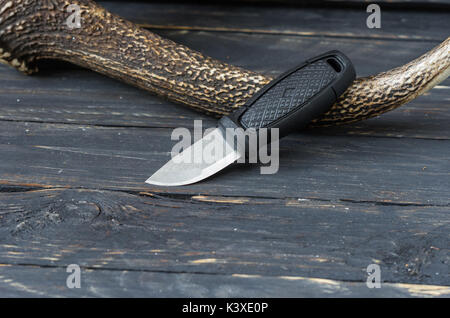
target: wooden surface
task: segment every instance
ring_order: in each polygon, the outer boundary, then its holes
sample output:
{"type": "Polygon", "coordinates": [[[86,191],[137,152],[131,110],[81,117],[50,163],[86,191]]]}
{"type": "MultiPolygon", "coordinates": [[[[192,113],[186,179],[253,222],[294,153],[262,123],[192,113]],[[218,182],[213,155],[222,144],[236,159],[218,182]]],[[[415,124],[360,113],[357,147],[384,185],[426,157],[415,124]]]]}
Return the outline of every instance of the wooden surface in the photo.
{"type": "MultiPolygon", "coordinates": [[[[425,95],[397,110],[366,122],[335,128],[307,130],[292,135],[281,141],[280,170],[277,175],[260,175],[258,165],[236,165],[201,183],[187,187],[168,188],[146,185],[143,181],[168,160],[174,142],[169,139],[174,127],[193,127],[193,119],[204,119],[204,126],[214,126],[215,120],[92,72],[63,63],[45,62],[39,75],[27,77],[5,66],[0,67],[0,296],[28,296],[251,297],[311,297],[450,296],[450,114],[450,83],[448,79],[425,95]],[[373,262],[381,266],[382,289],[366,288],[366,267],[373,262]],[[82,269],[82,289],[67,289],[66,266],[78,263],[82,269]]],[[[365,27],[366,11],[359,8],[314,8],[257,6],[253,4],[237,6],[194,4],[158,4],[101,1],[105,7],[162,35],[214,57],[253,70],[275,75],[309,57],[330,49],[340,49],[351,58],[360,76],[374,74],[405,63],[427,51],[449,36],[450,14],[444,10],[421,10],[390,9],[382,12],[382,30],[370,30],[365,27]]]]}

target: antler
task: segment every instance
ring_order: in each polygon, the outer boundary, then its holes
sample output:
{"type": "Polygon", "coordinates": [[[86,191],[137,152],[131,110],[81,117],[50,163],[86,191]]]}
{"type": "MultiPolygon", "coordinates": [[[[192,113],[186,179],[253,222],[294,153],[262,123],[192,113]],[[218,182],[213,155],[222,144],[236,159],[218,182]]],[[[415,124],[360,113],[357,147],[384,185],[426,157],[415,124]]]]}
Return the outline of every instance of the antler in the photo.
{"type": "MultiPolygon", "coordinates": [[[[67,61],[99,72],[165,97],[172,101],[184,104],[213,115],[224,115],[243,105],[252,95],[272,79],[266,76],[218,61],[139,27],[109,12],[90,0],[0,0],[0,60],[26,73],[37,71],[36,62],[41,59],[57,59],[67,61]],[[81,28],[68,28],[67,22],[71,13],[67,11],[70,5],[78,5],[81,13],[81,28]]],[[[352,122],[373,117],[397,107],[413,99],[449,76],[450,70],[450,36],[442,44],[415,60],[403,66],[375,76],[357,79],[332,108],[331,110],[315,121],[315,125],[332,125],[352,122]]]]}

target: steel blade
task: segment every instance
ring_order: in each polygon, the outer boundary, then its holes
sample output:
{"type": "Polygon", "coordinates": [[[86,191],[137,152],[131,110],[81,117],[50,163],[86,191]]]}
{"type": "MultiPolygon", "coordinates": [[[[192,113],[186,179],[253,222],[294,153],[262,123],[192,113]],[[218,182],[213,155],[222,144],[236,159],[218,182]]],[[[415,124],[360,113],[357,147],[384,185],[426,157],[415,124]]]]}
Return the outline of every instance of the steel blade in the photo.
{"type": "Polygon", "coordinates": [[[149,178],[145,182],[151,184],[165,186],[178,186],[191,184],[202,180],[214,174],[239,159],[241,155],[233,146],[228,144],[221,129],[217,128],[198,141],[175,156],[167,163],[149,178]],[[207,151],[210,149],[223,149],[220,151],[207,151]]]}

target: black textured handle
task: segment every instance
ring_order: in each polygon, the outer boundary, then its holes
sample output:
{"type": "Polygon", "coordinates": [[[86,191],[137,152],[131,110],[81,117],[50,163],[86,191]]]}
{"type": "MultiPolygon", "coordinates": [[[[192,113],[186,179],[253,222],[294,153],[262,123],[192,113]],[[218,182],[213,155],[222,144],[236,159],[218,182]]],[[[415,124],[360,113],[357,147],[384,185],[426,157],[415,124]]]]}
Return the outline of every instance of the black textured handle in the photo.
{"type": "Polygon", "coordinates": [[[337,77],[338,73],[328,64],[326,60],[318,60],[297,70],[281,80],[277,82],[250,105],[248,110],[242,115],[240,121],[243,126],[247,128],[258,128],[267,127],[281,118],[287,115],[292,111],[302,107],[314,96],[327,86],[337,77]]]}
{"type": "Polygon", "coordinates": [[[303,128],[313,119],[329,109],[336,100],[355,79],[355,72],[351,62],[344,54],[338,51],[331,51],[307,61],[283,74],[264,87],[247,102],[244,107],[228,117],[234,124],[243,128],[280,128],[280,138],[293,130],[303,128]]]}

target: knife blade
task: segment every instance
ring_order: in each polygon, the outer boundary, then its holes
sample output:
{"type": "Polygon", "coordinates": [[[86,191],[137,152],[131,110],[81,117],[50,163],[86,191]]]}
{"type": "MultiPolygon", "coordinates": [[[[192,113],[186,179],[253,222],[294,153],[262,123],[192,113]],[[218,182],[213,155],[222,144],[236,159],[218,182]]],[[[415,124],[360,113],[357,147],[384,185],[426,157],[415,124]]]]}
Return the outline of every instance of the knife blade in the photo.
{"type": "MultiPolygon", "coordinates": [[[[175,156],[167,163],[149,178],[146,182],[150,184],[166,186],[177,186],[195,183],[208,177],[221,170],[240,158],[242,154],[224,140],[224,134],[221,128],[216,128],[202,139],[198,141],[180,153],[175,156]],[[223,156],[216,161],[215,158],[205,158],[205,148],[213,143],[216,143],[224,148],[223,156]],[[195,158],[202,158],[199,163],[195,158]]],[[[207,152],[206,155],[211,154],[207,152]]]]}
{"type": "Polygon", "coordinates": [[[180,186],[194,183],[209,177],[239,159],[248,157],[248,137],[244,143],[237,143],[227,137],[228,130],[239,129],[250,131],[257,136],[258,131],[265,129],[279,129],[278,136],[282,138],[291,132],[305,127],[313,119],[328,110],[354,80],[356,76],[352,63],[343,53],[334,50],[308,60],[284,73],[261,89],[239,109],[231,114],[220,119],[217,128],[175,156],[148,179],[146,183],[155,185],[168,186],[180,186]],[[210,152],[204,150],[211,148],[219,150],[210,152]]]}

